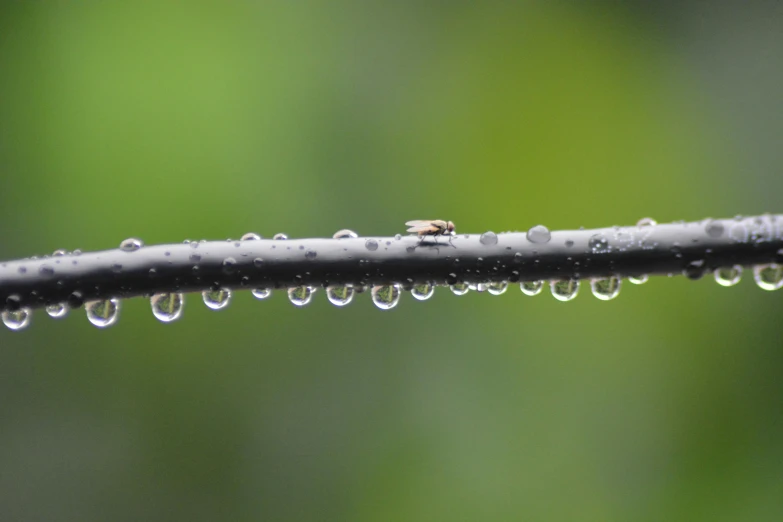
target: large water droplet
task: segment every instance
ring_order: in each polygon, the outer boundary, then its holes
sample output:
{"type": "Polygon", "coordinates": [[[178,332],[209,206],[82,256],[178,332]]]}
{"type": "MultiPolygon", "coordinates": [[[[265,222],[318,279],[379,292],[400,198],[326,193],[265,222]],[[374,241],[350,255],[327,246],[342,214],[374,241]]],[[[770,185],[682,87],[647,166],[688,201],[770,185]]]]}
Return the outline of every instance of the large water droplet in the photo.
{"type": "Polygon", "coordinates": [[[628,277],[628,281],[632,283],[633,284],[640,285],[646,283],[649,279],[649,275],[645,274],[640,274],[642,275],[630,276],[628,277]]]}
{"type": "Polygon", "coordinates": [[[579,287],[579,280],[571,279],[565,280],[550,281],[551,294],[558,300],[564,302],[574,299],[578,293],[579,287]]]}
{"type": "Polygon", "coordinates": [[[250,232],[249,232],[245,234],[239,238],[243,241],[254,240],[259,240],[262,238],[258,234],[250,232]]]}
{"type": "Polygon", "coordinates": [[[543,289],[543,281],[525,281],[520,283],[520,288],[522,292],[526,295],[530,296],[534,296],[540,294],[543,289]]]}
{"type": "Polygon", "coordinates": [[[334,240],[335,239],[354,238],[358,238],[358,234],[351,230],[347,229],[343,229],[338,231],[333,235],[334,240]]]}
{"type": "Polygon", "coordinates": [[[491,231],[488,231],[480,235],[480,243],[486,246],[490,246],[494,245],[498,243],[498,235],[491,231]]]}
{"type": "Polygon", "coordinates": [[[257,299],[262,300],[267,298],[271,295],[272,291],[270,288],[259,288],[251,290],[251,294],[257,299]]]}
{"type": "Polygon", "coordinates": [[[373,303],[379,308],[383,310],[393,309],[399,303],[401,294],[400,284],[392,284],[390,285],[386,285],[374,286],[371,291],[373,303]]]}
{"type": "Polygon", "coordinates": [[[20,330],[25,328],[29,325],[32,313],[32,311],[28,308],[22,308],[15,311],[4,311],[1,315],[2,321],[5,325],[7,327],[12,330],[20,330]]]}
{"type": "Polygon", "coordinates": [[[426,300],[430,298],[434,295],[435,288],[433,284],[427,283],[421,283],[413,286],[411,290],[411,295],[416,299],[421,301],[426,300]]]}
{"type": "Polygon", "coordinates": [[[128,238],[121,242],[119,249],[126,252],[132,252],[138,250],[143,247],[143,243],[141,240],[134,238],[128,238]]]}
{"type": "Polygon", "coordinates": [[[714,277],[717,283],[722,286],[727,287],[733,286],[740,282],[743,270],[741,265],[735,265],[730,267],[720,267],[714,271],[714,277]]]}
{"type": "Polygon", "coordinates": [[[182,316],[184,305],[184,297],[182,293],[163,293],[152,296],[150,301],[153,315],[159,320],[166,323],[174,321],[178,319],[182,316]]]}
{"type": "Polygon", "coordinates": [[[456,283],[451,285],[450,284],[450,289],[454,294],[459,296],[467,294],[469,290],[469,285],[466,283],[456,283]]]}
{"type": "Polygon", "coordinates": [[[90,323],[99,328],[104,328],[113,325],[118,319],[120,307],[120,303],[118,299],[111,299],[85,302],[85,309],[87,317],[90,323]]]}
{"type": "Polygon", "coordinates": [[[507,281],[502,281],[496,282],[489,283],[487,289],[490,294],[495,295],[501,295],[506,292],[508,285],[507,281]]]}
{"type": "Polygon", "coordinates": [[[378,242],[374,239],[367,239],[365,243],[365,246],[368,251],[373,251],[377,250],[378,246],[378,242]]]}
{"type": "Polygon", "coordinates": [[[536,225],[528,230],[526,235],[527,239],[531,242],[540,244],[549,242],[551,238],[551,233],[548,228],[542,225],[536,225]]]}
{"type": "Polygon", "coordinates": [[[354,294],[354,288],[350,285],[346,285],[344,286],[328,286],[326,290],[327,298],[333,305],[340,307],[347,305],[352,301],[354,294]]]}
{"type": "Polygon", "coordinates": [[[273,236],[273,240],[287,240],[288,238],[288,236],[284,233],[278,233],[273,236]]]}
{"type": "Polygon", "coordinates": [[[211,289],[202,292],[202,298],[205,305],[212,310],[220,310],[226,307],[230,302],[232,295],[231,289],[219,288],[217,289],[211,289]]]}
{"type": "Polygon", "coordinates": [[[754,278],[758,286],[763,289],[770,291],[780,289],[783,284],[783,265],[773,264],[767,265],[754,266],[754,278]]]}
{"type": "Polygon", "coordinates": [[[50,305],[45,307],[45,310],[48,315],[53,318],[62,318],[67,315],[69,309],[66,303],[62,303],[50,305]]]}
{"type": "Polygon", "coordinates": [[[290,302],[296,306],[302,307],[310,303],[312,299],[313,293],[313,289],[308,286],[297,286],[299,287],[288,288],[288,295],[290,302]]]}
{"type": "Polygon", "coordinates": [[[621,279],[615,276],[612,276],[607,278],[597,278],[591,280],[591,289],[594,296],[601,300],[611,300],[618,296],[621,288],[621,279]]]}

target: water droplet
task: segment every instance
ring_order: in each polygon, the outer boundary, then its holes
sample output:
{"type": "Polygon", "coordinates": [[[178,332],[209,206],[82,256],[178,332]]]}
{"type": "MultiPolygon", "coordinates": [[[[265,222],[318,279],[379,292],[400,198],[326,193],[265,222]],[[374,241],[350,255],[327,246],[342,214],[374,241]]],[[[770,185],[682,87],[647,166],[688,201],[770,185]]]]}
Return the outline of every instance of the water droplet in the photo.
{"type": "Polygon", "coordinates": [[[288,295],[290,302],[296,306],[301,307],[306,305],[310,303],[312,299],[313,293],[313,288],[308,286],[297,286],[299,287],[288,288],[288,295]]]}
{"type": "Polygon", "coordinates": [[[25,328],[29,325],[32,313],[32,311],[28,308],[22,308],[15,311],[3,311],[1,317],[5,326],[12,330],[20,330],[25,328]]]}
{"type": "Polygon", "coordinates": [[[120,307],[120,303],[118,299],[108,299],[104,300],[90,301],[85,303],[85,309],[87,317],[90,323],[99,328],[104,328],[113,325],[118,319],[120,307]]]}
{"type": "Polygon", "coordinates": [[[607,237],[601,233],[597,233],[590,238],[588,244],[589,247],[594,254],[602,253],[606,253],[610,251],[609,241],[607,237]]]}
{"type": "Polygon", "coordinates": [[[228,289],[222,288],[218,289],[211,289],[202,292],[202,298],[205,305],[212,310],[220,310],[226,307],[230,302],[233,293],[228,289]]]}
{"type": "Polygon", "coordinates": [[[63,303],[59,303],[51,305],[45,307],[45,310],[48,315],[53,318],[61,318],[68,314],[69,309],[67,305],[63,303]]]}
{"type": "Polygon", "coordinates": [[[249,232],[245,234],[240,238],[242,241],[259,240],[262,238],[258,234],[250,232],[249,232]]]}
{"type": "Polygon", "coordinates": [[[638,227],[656,226],[657,225],[657,221],[652,218],[648,217],[646,217],[639,220],[636,225],[638,227]]]}
{"type": "Polygon", "coordinates": [[[707,269],[706,265],[704,260],[694,260],[689,262],[684,271],[684,273],[689,279],[696,280],[700,279],[705,273],[707,269]]]}
{"type": "MultiPolygon", "coordinates": [[[[200,243],[195,241],[191,242],[188,240],[186,240],[186,243],[188,243],[190,247],[190,248],[195,249],[199,248],[200,244],[200,243]]],[[[169,255],[168,252],[167,255],[169,255]]]]}
{"type": "Polygon", "coordinates": [[[67,301],[68,306],[72,309],[79,308],[84,304],[84,300],[82,292],[77,290],[73,292],[68,296],[67,301]]]}
{"type": "Polygon", "coordinates": [[[551,293],[556,299],[563,302],[572,300],[577,296],[579,288],[579,280],[573,279],[568,279],[566,280],[558,280],[550,282],[551,293]]]}
{"type": "Polygon", "coordinates": [[[152,296],[150,301],[153,315],[160,321],[168,323],[179,319],[182,315],[184,304],[184,296],[180,293],[163,293],[152,296]]]}
{"type": "Polygon", "coordinates": [[[306,258],[311,260],[316,258],[317,256],[317,252],[314,250],[308,250],[305,252],[305,256],[306,258]]]}
{"type": "Polygon", "coordinates": [[[714,271],[714,278],[719,285],[726,287],[730,287],[735,285],[740,282],[743,270],[741,265],[735,265],[730,267],[720,267],[714,271]]]}
{"type": "Polygon", "coordinates": [[[597,278],[591,280],[591,289],[594,296],[599,299],[607,301],[613,299],[618,296],[621,288],[621,279],[615,276],[613,276],[606,278],[597,278]]]}
{"type": "Polygon", "coordinates": [[[259,288],[257,289],[252,289],[251,294],[257,299],[262,300],[267,298],[271,295],[272,291],[270,288],[259,288]]]}
{"type": "Polygon", "coordinates": [[[394,239],[398,241],[402,239],[402,235],[401,234],[397,234],[393,237],[396,238],[394,239]]]}
{"type": "Polygon", "coordinates": [[[725,227],[721,222],[715,221],[710,220],[706,225],[705,229],[708,236],[714,238],[718,238],[722,236],[725,231],[725,227]]]}
{"type": "Polygon", "coordinates": [[[480,243],[486,246],[490,246],[494,245],[498,243],[498,239],[497,234],[491,231],[488,231],[480,235],[480,243]]]}
{"type": "Polygon", "coordinates": [[[383,310],[388,310],[394,308],[399,303],[401,295],[400,285],[396,284],[392,284],[390,285],[386,285],[374,286],[371,291],[373,303],[379,308],[383,310]]]}
{"type": "Polygon", "coordinates": [[[344,286],[328,286],[326,290],[327,298],[333,305],[340,307],[347,305],[352,301],[354,294],[354,288],[350,285],[346,285],[344,286]]]}
{"type": "Polygon", "coordinates": [[[507,291],[508,283],[504,281],[499,282],[493,282],[489,284],[487,289],[490,294],[495,295],[501,295],[507,291]]]}
{"type": "Polygon", "coordinates": [[[434,295],[435,290],[435,286],[429,283],[418,283],[420,284],[415,284],[411,290],[411,295],[416,299],[420,301],[426,300],[430,298],[434,295]]]}
{"type": "Polygon", "coordinates": [[[273,236],[273,240],[287,240],[288,238],[288,236],[286,234],[282,233],[278,233],[273,236]]]}
{"type": "Polygon", "coordinates": [[[67,250],[63,249],[58,249],[53,252],[53,257],[59,257],[64,256],[68,254],[67,250]]]}
{"type": "Polygon", "coordinates": [[[565,246],[569,248],[573,247],[574,243],[574,241],[569,239],[565,241],[565,246]]]}
{"type": "Polygon", "coordinates": [[[119,249],[126,252],[131,252],[139,250],[143,246],[143,242],[141,240],[134,238],[128,238],[121,242],[119,249]]]}
{"type": "Polygon", "coordinates": [[[649,275],[645,274],[640,274],[642,275],[629,276],[627,280],[633,284],[640,285],[646,283],[649,279],[649,275]]]}
{"type": "Polygon", "coordinates": [[[543,281],[525,281],[520,283],[520,288],[522,292],[526,295],[530,296],[534,296],[540,294],[543,289],[543,281]]]}
{"type": "Polygon", "coordinates": [[[347,229],[344,229],[337,231],[333,236],[334,239],[357,238],[358,234],[351,230],[347,229]]]}
{"type": "Polygon", "coordinates": [[[454,294],[459,296],[467,294],[469,291],[469,287],[467,283],[456,283],[451,285],[450,284],[450,289],[454,294]]]}
{"type": "Polygon", "coordinates": [[[767,265],[754,266],[754,279],[759,287],[765,290],[771,291],[779,289],[783,286],[783,265],[773,264],[767,265]]]}
{"type": "Polygon", "coordinates": [[[378,246],[378,242],[376,240],[372,239],[367,239],[365,243],[366,250],[373,251],[377,250],[378,246]]]}
{"type": "Polygon", "coordinates": [[[48,265],[43,265],[39,267],[39,272],[41,275],[49,277],[54,275],[56,273],[55,272],[54,268],[48,265]]]}
{"type": "Polygon", "coordinates": [[[236,268],[236,260],[232,257],[228,257],[223,260],[222,265],[222,271],[227,274],[233,273],[236,268]]]}
{"type": "Polygon", "coordinates": [[[529,242],[541,244],[549,242],[551,238],[551,233],[548,228],[542,225],[536,225],[528,230],[526,236],[529,242]]]}

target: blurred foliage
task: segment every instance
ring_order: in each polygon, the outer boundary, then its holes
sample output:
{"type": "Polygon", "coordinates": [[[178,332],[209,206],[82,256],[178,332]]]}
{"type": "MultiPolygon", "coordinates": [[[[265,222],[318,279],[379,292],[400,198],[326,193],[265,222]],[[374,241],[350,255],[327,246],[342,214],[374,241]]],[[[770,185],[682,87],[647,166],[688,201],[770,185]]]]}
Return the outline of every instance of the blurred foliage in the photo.
{"type": "MultiPolygon", "coordinates": [[[[782,294],[759,291],[747,275],[740,286],[726,290],[710,280],[654,279],[641,288],[627,284],[614,302],[597,301],[584,285],[577,300],[563,304],[546,295],[529,299],[513,287],[502,297],[471,293],[460,298],[442,290],[424,304],[405,296],[397,309],[381,313],[361,294],[345,309],[332,308],[320,291],[308,307],[296,310],[280,292],[262,303],[240,292],[226,310],[212,312],[190,295],[181,321],[165,325],[154,320],[144,299],[126,301],[118,324],[99,332],[77,311],[59,322],[37,313],[24,333],[0,332],[0,520],[738,520],[779,520],[783,513],[783,358],[779,330],[782,294]]],[[[705,81],[689,44],[688,20],[664,3],[653,15],[644,3],[397,3],[375,4],[215,2],[7,2],[0,12],[0,259],[23,257],[62,248],[103,249],[133,235],[151,243],[284,232],[294,237],[327,236],[346,226],[362,234],[398,234],[408,219],[453,219],[459,232],[522,230],[541,222],[554,229],[629,224],[649,214],[661,222],[780,210],[781,176],[758,168],[742,144],[754,142],[754,127],[732,117],[729,93],[705,81]]],[[[781,61],[781,40],[754,39],[754,26],[732,26],[732,9],[715,9],[727,37],[765,42],[760,60],[774,70],[781,61]]],[[[765,98],[770,121],[782,112],[778,90],[765,98]]],[[[742,54],[734,54],[720,67],[743,66],[742,54]]],[[[756,8],[758,19],[782,17],[756,8]]]]}

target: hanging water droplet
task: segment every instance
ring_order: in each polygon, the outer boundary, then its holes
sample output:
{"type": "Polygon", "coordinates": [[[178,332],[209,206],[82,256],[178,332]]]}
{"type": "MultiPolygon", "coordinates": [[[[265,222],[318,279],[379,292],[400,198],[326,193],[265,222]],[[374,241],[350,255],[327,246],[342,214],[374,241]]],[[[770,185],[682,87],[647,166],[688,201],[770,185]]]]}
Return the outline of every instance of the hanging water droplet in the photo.
{"type": "Polygon", "coordinates": [[[638,227],[655,226],[657,225],[657,221],[655,219],[648,217],[646,217],[639,220],[636,225],[638,227]]]}
{"type": "Polygon", "coordinates": [[[589,240],[588,245],[591,250],[594,254],[602,253],[606,253],[610,251],[609,241],[607,237],[601,233],[597,233],[592,236],[589,240]]]}
{"type": "Polygon", "coordinates": [[[450,285],[451,291],[456,295],[461,296],[467,294],[469,290],[469,287],[467,283],[457,283],[450,285]]]}
{"type": "Polygon", "coordinates": [[[373,251],[377,250],[378,246],[378,242],[376,240],[372,239],[367,239],[365,243],[365,246],[368,251],[373,251]]]}
{"type": "Polygon", "coordinates": [[[288,238],[288,236],[286,234],[282,233],[278,233],[273,236],[273,240],[287,240],[288,238]]]}
{"type": "Polygon", "coordinates": [[[347,305],[352,301],[354,294],[354,288],[350,285],[346,285],[344,286],[328,286],[326,290],[327,298],[333,305],[340,307],[347,305]]]}
{"type": "Polygon", "coordinates": [[[239,238],[243,241],[255,240],[259,240],[262,238],[258,234],[250,232],[249,232],[245,234],[239,238]]]}
{"type": "Polygon", "coordinates": [[[87,317],[90,323],[99,328],[104,328],[112,325],[117,321],[120,308],[120,304],[119,299],[111,299],[85,302],[85,309],[87,317]]]}
{"type": "Polygon", "coordinates": [[[607,301],[613,299],[618,296],[621,288],[621,279],[615,276],[613,276],[606,278],[597,278],[591,280],[591,289],[594,296],[599,299],[607,301]]]}
{"type": "Polygon", "coordinates": [[[413,285],[411,291],[411,295],[416,299],[420,301],[424,301],[430,298],[434,295],[435,289],[435,285],[428,283],[420,283],[413,285]]]}
{"type": "Polygon", "coordinates": [[[388,285],[384,285],[374,286],[371,291],[373,303],[380,309],[387,310],[394,308],[399,303],[401,295],[400,285],[396,284],[392,284],[388,285]]]}
{"type": "Polygon", "coordinates": [[[541,244],[549,242],[551,238],[551,233],[548,228],[542,225],[536,225],[528,230],[526,236],[529,242],[541,244]]]}
{"type": "Polygon", "coordinates": [[[486,246],[490,246],[494,245],[498,243],[498,235],[491,231],[488,231],[480,235],[480,243],[486,246]]]}
{"type": "Polygon", "coordinates": [[[163,293],[153,295],[150,299],[153,316],[159,320],[166,323],[174,321],[180,318],[182,314],[184,306],[184,297],[182,293],[163,293]]]}
{"type": "Polygon", "coordinates": [[[719,285],[726,287],[730,287],[735,285],[740,282],[743,270],[741,265],[735,265],[730,267],[720,267],[714,271],[714,278],[719,285]]]}
{"type": "Polygon", "coordinates": [[[290,302],[296,306],[301,307],[306,305],[310,303],[312,299],[313,292],[313,288],[308,286],[297,286],[299,287],[288,288],[288,295],[290,302]]]}
{"type": "Polygon", "coordinates": [[[334,239],[357,238],[359,236],[354,231],[347,229],[344,229],[337,231],[333,236],[334,239]]]}
{"type": "Polygon", "coordinates": [[[579,280],[573,279],[568,279],[566,280],[558,280],[550,282],[551,293],[557,300],[565,302],[573,299],[577,296],[579,288],[579,280]]]}
{"type": "Polygon", "coordinates": [[[498,282],[493,282],[489,284],[487,289],[490,294],[495,295],[501,295],[506,292],[508,285],[507,281],[502,281],[498,282]]]}
{"type": "Polygon", "coordinates": [[[649,275],[645,274],[640,274],[642,275],[630,276],[628,277],[628,281],[632,283],[633,284],[640,285],[646,283],[649,279],[649,275]]]}
{"type": "Polygon", "coordinates": [[[305,256],[306,258],[311,260],[316,258],[317,256],[317,252],[314,250],[308,250],[305,252],[305,256]]]}
{"type": "Polygon", "coordinates": [[[45,310],[48,315],[53,318],[61,318],[68,314],[69,307],[64,303],[60,303],[56,304],[45,306],[45,310]]]}
{"type": "Polygon", "coordinates": [[[783,265],[773,264],[767,265],[754,266],[754,279],[759,287],[765,290],[771,291],[779,289],[783,286],[783,265]]]}
{"type": "Polygon", "coordinates": [[[220,310],[226,307],[230,302],[232,295],[231,289],[219,288],[217,289],[211,289],[202,292],[202,298],[205,305],[212,310],[220,310]]]}
{"type": "Polygon", "coordinates": [[[1,315],[2,321],[5,325],[7,327],[12,330],[20,330],[25,328],[29,325],[32,313],[32,311],[28,308],[22,308],[15,311],[4,311],[1,315]]]}
{"type": "Polygon", "coordinates": [[[272,291],[270,288],[259,288],[251,290],[251,294],[257,299],[262,300],[267,298],[271,295],[272,291]]]}
{"type": "Polygon", "coordinates": [[[121,242],[119,249],[126,252],[131,252],[139,250],[143,246],[143,242],[141,240],[134,238],[128,238],[121,242]]]}
{"type": "Polygon", "coordinates": [[[543,289],[543,281],[525,281],[520,283],[520,288],[522,292],[526,295],[530,296],[534,296],[540,294],[543,289]]]}

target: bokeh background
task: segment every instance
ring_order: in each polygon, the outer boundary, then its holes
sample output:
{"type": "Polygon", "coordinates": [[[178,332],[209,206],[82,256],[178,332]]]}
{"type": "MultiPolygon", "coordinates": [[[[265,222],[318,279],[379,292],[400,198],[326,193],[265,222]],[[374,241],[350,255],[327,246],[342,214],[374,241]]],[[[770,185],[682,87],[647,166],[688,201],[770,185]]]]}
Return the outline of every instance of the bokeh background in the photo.
{"type": "MultiPolygon", "coordinates": [[[[0,7],[0,260],[66,249],[104,249],[134,235],[149,244],[286,232],[293,237],[325,237],[346,226],[361,234],[394,235],[409,218],[453,219],[461,232],[524,230],[540,222],[554,229],[631,224],[648,215],[662,222],[783,211],[783,4],[776,2],[502,2],[500,3],[138,2],[4,2],[0,7]]],[[[396,309],[382,313],[364,294],[343,310],[331,307],[321,291],[307,308],[295,309],[281,292],[262,302],[240,292],[225,311],[211,312],[193,295],[180,322],[159,324],[142,298],[124,302],[119,323],[103,332],[89,325],[82,309],[59,321],[38,313],[23,333],[0,329],[0,521],[181,520],[507,521],[512,520],[780,520],[783,515],[783,294],[758,290],[748,273],[736,288],[721,288],[713,280],[655,279],[643,286],[625,285],[615,301],[601,303],[584,288],[574,302],[560,303],[547,294],[526,298],[515,285],[504,295],[439,293],[423,304],[406,295],[396,309]]]]}

